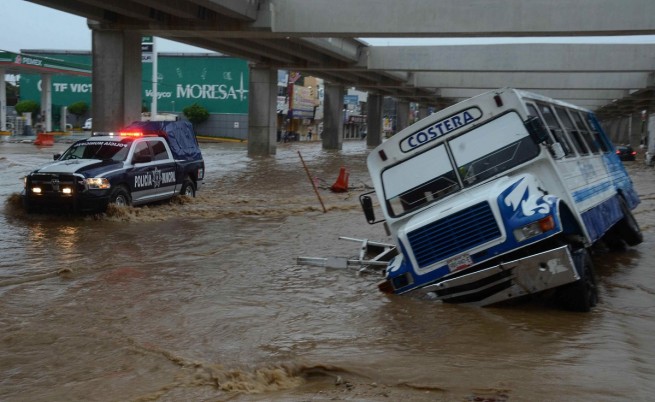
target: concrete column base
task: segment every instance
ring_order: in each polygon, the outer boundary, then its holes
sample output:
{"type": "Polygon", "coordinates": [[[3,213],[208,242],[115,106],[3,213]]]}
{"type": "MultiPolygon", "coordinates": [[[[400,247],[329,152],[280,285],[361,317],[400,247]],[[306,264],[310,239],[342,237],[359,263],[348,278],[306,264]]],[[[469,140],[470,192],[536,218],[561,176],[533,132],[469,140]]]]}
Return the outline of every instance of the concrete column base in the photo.
{"type": "Polygon", "coordinates": [[[374,147],[382,143],[382,116],[383,96],[371,94],[369,92],[367,103],[367,136],[366,138],[367,146],[374,147]]]}
{"type": "Polygon", "coordinates": [[[343,141],[343,104],[345,91],[343,85],[325,84],[324,116],[324,129],[322,139],[323,149],[334,150],[341,150],[343,141]]]}
{"type": "Polygon", "coordinates": [[[249,100],[249,109],[248,154],[254,156],[263,156],[274,155],[276,152],[276,127],[277,81],[277,70],[252,66],[250,69],[249,100]]]}

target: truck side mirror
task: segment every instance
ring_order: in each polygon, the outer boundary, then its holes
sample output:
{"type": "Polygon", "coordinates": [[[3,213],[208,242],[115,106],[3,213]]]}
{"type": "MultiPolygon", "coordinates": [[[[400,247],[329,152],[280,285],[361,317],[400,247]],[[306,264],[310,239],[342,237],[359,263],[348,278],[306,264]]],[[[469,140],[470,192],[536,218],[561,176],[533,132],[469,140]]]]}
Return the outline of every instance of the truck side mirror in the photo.
{"type": "Polygon", "coordinates": [[[546,128],[540,118],[535,116],[530,116],[524,123],[524,124],[532,139],[538,144],[543,143],[548,141],[549,137],[548,132],[546,128]]]}
{"type": "Polygon", "coordinates": [[[58,153],[53,155],[53,160],[55,160],[55,161],[59,159],[61,156],[62,155],[58,153]]]}
{"type": "Polygon", "coordinates": [[[363,195],[361,196],[360,197],[360,202],[365,215],[365,217],[368,223],[371,224],[375,223],[375,215],[373,207],[373,203],[371,197],[367,195],[363,195]]]}

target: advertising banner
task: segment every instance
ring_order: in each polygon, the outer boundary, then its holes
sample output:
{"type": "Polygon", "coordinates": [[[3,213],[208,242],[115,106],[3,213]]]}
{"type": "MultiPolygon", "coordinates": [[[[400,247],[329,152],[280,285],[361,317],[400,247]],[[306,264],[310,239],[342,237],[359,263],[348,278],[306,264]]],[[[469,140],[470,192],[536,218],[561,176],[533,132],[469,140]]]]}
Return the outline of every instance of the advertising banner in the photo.
{"type": "Polygon", "coordinates": [[[316,105],[316,100],[313,96],[311,89],[307,87],[297,85],[293,85],[293,89],[292,116],[295,118],[306,118],[310,119],[314,118],[314,108],[316,105]]]}
{"type": "MultiPolygon", "coordinates": [[[[210,113],[221,114],[248,114],[248,98],[249,72],[247,62],[236,58],[201,55],[174,55],[158,54],[158,112],[180,112],[186,107],[196,103],[206,108],[210,113]]],[[[63,75],[53,75],[52,80],[52,105],[67,106],[74,102],[83,101],[91,105],[92,78],[63,75]]],[[[21,87],[20,100],[31,99],[40,104],[41,94],[41,77],[37,74],[22,74],[19,81],[21,87]]],[[[142,104],[150,106],[152,94],[152,63],[142,63],[142,104]]],[[[42,55],[78,63],[91,65],[91,54],[47,54],[42,55]]]]}

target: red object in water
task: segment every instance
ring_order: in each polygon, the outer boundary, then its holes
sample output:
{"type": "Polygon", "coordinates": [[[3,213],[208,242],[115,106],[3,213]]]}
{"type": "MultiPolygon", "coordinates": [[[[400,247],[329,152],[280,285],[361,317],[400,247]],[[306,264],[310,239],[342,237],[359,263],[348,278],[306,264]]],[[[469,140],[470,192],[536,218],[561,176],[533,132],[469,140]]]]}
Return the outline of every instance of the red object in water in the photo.
{"type": "Polygon", "coordinates": [[[346,169],[345,167],[341,167],[340,170],[339,175],[336,181],[330,188],[333,192],[347,192],[348,190],[348,182],[349,174],[346,169]]]}
{"type": "Polygon", "coordinates": [[[50,146],[54,145],[54,138],[53,134],[42,133],[38,133],[36,139],[33,144],[35,145],[50,146]]]}

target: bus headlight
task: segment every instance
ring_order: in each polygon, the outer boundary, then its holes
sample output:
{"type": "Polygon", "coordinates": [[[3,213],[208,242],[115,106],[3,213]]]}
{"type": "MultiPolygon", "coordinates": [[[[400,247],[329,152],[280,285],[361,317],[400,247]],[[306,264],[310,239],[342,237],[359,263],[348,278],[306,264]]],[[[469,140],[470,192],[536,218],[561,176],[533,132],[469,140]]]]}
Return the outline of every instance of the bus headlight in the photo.
{"type": "Polygon", "coordinates": [[[110,188],[110,184],[108,179],[104,178],[88,178],[84,180],[87,187],[87,188],[92,189],[108,189],[110,188]]]}
{"type": "Polygon", "coordinates": [[[549,216],[533,222],[520,228],[514,229],[514,235],[515,239],[519,242],[523,241],[554,229],[555,223],[553,217],[549,215],[549,216]]]}

